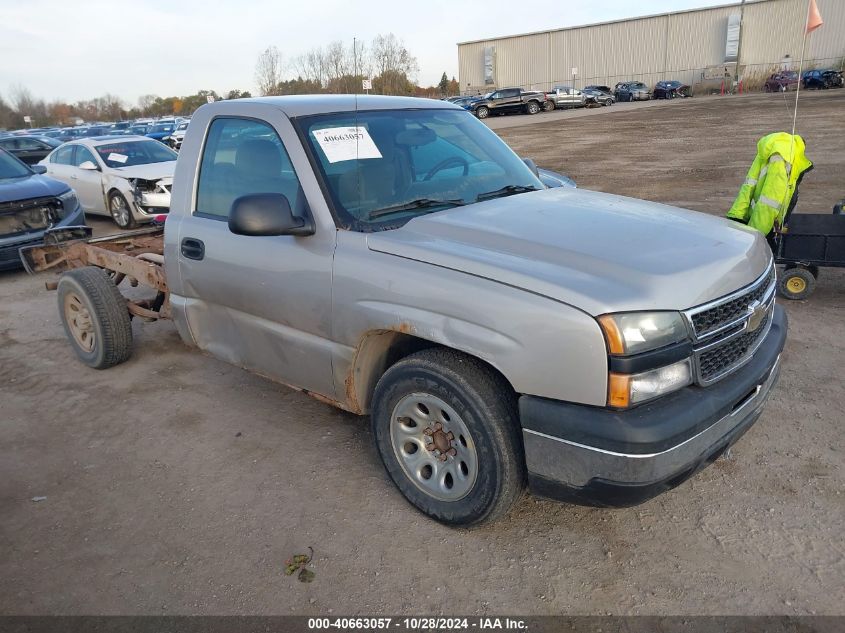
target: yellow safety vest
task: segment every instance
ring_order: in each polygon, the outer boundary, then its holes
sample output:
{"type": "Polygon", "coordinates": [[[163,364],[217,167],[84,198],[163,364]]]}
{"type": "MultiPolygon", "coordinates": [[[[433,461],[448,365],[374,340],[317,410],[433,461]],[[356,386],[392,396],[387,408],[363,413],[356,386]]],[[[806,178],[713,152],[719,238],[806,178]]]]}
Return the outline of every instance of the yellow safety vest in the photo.
{"type": "Polygon", "coordinates": [[[741,222],[767,235],[776,227],[779,231],[782,226],[799,177],[813,165],[805,156],[805,145],[802,137],[782,132],[776,132],[763,137],[757,142],[757,154],[750,168],[727,217],[741,222]]]}

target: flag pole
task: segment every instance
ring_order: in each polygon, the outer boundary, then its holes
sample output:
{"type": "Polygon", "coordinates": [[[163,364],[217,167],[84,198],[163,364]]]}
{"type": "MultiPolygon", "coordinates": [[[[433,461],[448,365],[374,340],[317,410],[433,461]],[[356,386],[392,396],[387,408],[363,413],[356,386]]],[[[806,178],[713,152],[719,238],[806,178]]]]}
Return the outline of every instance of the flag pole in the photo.
{"type": "Polygon", "coordinates": [[[794,138],[796,130],[798,106],[798,100],[802,81],[803,63],[804,59],[806,42],[808,33],[807,33],[809,24],[810,12],[812,0],[808,0],[805,21],[805,25],[803,29],[802,45],[799,63],[798,80],[796,88],[795,104],[794,109],[792,126],[789,161],[791,165],[794,158],[794,138]]]}

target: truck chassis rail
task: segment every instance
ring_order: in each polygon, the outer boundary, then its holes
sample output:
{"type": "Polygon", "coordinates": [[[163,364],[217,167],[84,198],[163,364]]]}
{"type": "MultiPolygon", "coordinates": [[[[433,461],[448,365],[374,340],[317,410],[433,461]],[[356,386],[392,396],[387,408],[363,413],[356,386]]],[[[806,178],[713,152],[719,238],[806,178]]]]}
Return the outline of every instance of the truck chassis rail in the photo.
{"type": "MultiPolygon", "coordinates": [[[[117,287],[126,279],[131,287],[141,285],[156,290],[156,298],[139,300],[126,298],[128,313],[146,320],[155,320],[170,317],[169,291],[163,266],[163,227],[149,227],[114,235],[92,238],[78,236],[91,234],[87,227],[72,227],[73,230],[63,229],[55,232],[47,231],[44,245],[24,247],[20,249],[20,256],[25,268],[30,274],[47,271],[61,272],[86,266],[95,266],[105,270],[117,287]]],[[[55,290],[59,282],[51,280],[45,283],[47,290],[55,290]]]]}

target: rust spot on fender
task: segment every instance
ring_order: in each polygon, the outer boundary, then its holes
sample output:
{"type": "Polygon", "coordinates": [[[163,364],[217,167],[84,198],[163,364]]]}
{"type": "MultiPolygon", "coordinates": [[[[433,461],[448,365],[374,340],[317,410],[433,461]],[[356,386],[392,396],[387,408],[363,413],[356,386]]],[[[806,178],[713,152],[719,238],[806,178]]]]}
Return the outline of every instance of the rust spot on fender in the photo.
{"type": "Polygon", "coordinates": [[[398,332],[406,334],[413,334],[415,327],[409,323],[405,322],[400,322],[397,327],[391,328],[398,332]]]}

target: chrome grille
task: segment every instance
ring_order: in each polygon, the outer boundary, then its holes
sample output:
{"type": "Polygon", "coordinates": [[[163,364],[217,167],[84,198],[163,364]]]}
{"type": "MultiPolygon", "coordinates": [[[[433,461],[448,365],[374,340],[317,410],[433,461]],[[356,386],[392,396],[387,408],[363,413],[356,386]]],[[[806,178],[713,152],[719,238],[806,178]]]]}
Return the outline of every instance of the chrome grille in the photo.
{"type": "Polygon", "coordinates": [[[692,313],[690,317],[696,337],[701,339],[716,332],[740,318],[744,316],[749,305],[755,301],[761,301],[769,288],[774,283],[775,271],[773,265],[765,276],[759,279],[749,288],[743,290],[739,296],[723,300],[715,305],[692,313]]]}
{"type": "Polygon", "coordinates": [[[714,302],[688,310],[685,314],[694,333],[695,342],[693,358],[696,382],[701,385],[708,385],[728,375],[743,365],[753,354],[768,332],[771,326],[775,292],[776,275],[773,262],[769,269],[751,285],[714,302]],[[760,321],[754,326],[755,315],[760,321]],[[761,319],[760,310],[764,311],[761,319]]]}

